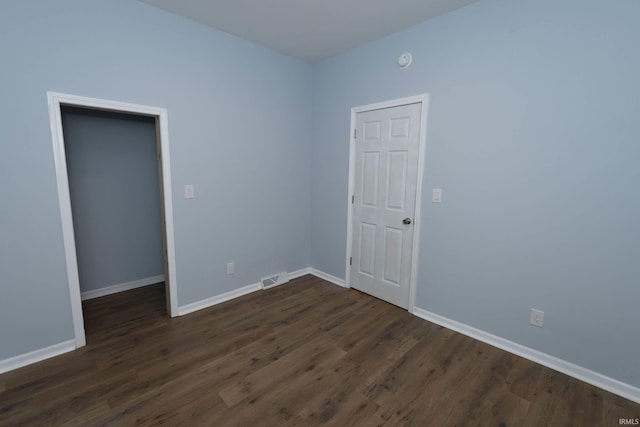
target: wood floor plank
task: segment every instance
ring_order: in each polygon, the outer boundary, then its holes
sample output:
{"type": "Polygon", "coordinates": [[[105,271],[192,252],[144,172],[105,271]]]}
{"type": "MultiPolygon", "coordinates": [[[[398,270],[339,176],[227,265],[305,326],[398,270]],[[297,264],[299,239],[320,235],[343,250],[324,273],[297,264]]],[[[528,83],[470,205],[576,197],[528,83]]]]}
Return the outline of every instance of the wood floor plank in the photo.
{"type": "Polygon", "coordinates": [[[126,375],[108,376],[98,379],[84,378],[69,384],[62,389],[56,389],[40,392],[31,399],[29,407],[23,410],[4,413],[2,419],[10,425],[39,425],[43,416],[48,425],[60,425],[69,422],[75,418],[81,418],[97,412],[103,413],[106,406],[104,395],[109,391],[117,388],[135,379],[135,372],[128,372],[126,375]]]}
{"type": "Polygon", "coordinates": [[[472,426],[615,426],[622,419],[640,418],[640,405],[539,365],[418,318],[401,309],[357,291],[341,288],[310,275],[280,286],[250,294],[186,316],[171,318],[166,314],[163,283],[83,302],[88,345],[82,349],[0,375],[0,426],[209,426],[472,426]]]}
{"type": "Polygon", "coordinates": [[[228,425],[241,427],[249,425],[260,425],[266,417],[274,425],[283,425],[288,423],[292,416],[301,410],[308,399],[321,392],[326,376],[343,357],[346,353],[337,347],[328,344],[322,352],[315,355],[304,364],[296,366],[290,366],[276,378],[269,378],[269,382],[262,387],[254,387],[250,390],[243,391],[243,399],[230,409],[232,416],[225,417],[228,421],[228,425]]]}
{"type": "Polygon", "coordinates": [[[279,382],[295,373],[301,373],[308,369],[311,369],[325,357],[331,357],[333,353],[341,356],[346,353],[334,345],[326,341],[325,337],[319,337],[311,341],[306,343],[283,357],[256,371],[248,375],[244,378],[220,391],[219,394],[228,406],[231,407],[238,403],[246,397],[262,389],[268,388],[274,384],[279,382]]]}

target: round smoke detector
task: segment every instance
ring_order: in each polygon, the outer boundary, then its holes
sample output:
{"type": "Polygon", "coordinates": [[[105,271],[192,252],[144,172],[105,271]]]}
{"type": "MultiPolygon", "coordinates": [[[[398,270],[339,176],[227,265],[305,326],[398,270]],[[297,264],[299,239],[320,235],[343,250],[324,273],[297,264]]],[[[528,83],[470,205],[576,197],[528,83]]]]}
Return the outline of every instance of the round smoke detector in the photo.
{"type": "Polygon", "coordinates": [[[398,64],[402,69],[406,68],[410,66],[412,62],[412,57],[411,53],[407,52],[403,52],[398,58],[398,64]]]}

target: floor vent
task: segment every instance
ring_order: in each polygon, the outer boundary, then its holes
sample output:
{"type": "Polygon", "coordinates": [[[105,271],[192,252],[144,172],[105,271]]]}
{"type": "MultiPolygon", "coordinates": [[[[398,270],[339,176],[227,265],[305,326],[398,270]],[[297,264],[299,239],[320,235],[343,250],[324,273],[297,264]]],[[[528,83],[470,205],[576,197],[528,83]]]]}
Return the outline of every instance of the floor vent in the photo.
{"type": "Polygon", "coordinates": [[[283,272],[278,274],[268,277],[261,279],[262,287],[263,289],[267,289],[276,286],[289,282],[288,276],[286,272],[283,272]]]}

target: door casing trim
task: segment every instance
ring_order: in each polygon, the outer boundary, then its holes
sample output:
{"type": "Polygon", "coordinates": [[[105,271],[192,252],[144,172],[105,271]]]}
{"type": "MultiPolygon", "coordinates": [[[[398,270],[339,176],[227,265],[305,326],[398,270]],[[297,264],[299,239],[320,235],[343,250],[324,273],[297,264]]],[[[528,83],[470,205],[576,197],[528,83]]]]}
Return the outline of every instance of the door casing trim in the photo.
{"type": "Polygon", "coordinates": [[[354,107],[351,110],[349,157],[349,167],[347,205],[347,234],[345,280],[346,287],[350,287],[351,270],[350,259],[352,253],[353,223],[353,206],[351,202],[355,184],[355,143],[354,132],[356,128],[356,117],[358,113],[418,103],[422,104],[418,154],[418,169],[414,218],[414,236],[412,246],[412,255],[409,285],[409,298],[408,311],[413,313],[415,308],[415,299],[418,269],[418,256],[421,220],[421,202],[427,129],[427,117],[429,101],[429,94],[418,95],[354,107]]]}
{"type": "Polygon", "coordinates": [[[77,259],[69,188],[62,120],[61,106],[73,106],[101,110],[150,116],[156,118],[158,137],[160,141],[160,150],[162,169],[162,180],[164,196],[165,232],[167,248],[167,259],[169,279],[169,295],[171,316],[178,316],[178,309],[173,212],[168,123],[168,114],[166,109],[141,105],[106,100],[52,92],[47,92],[48,104],[52,137],[57,189],[61,219],[68,285],[70,294],[71,308],[74,331],[74,339],[76,348],[86,345],[83,317],[77,259]]]}

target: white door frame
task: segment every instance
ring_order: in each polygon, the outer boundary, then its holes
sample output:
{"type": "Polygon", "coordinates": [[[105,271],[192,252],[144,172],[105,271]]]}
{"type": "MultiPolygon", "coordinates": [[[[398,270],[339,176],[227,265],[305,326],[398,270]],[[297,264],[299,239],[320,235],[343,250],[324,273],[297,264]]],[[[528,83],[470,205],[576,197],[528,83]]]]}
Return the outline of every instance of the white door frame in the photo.
{"type": "Polygon", "coordinates": [[[409,299],[408,312],[414,313],[416,284],[418,269],[418,255],[421,219],[420,213],[421,205],[422,185],[426,144],[427,122],[427,114],[429,99],[429,94],[420,94],[420,95],[386,101],[352,108],[351,113],[349,167],[347,228],[346,275],[345,280],[346,286],[350,287],[351,270],[350,259],[352,253],[353,219],[353,209],[352,198],[354,194],[355,178],[355,143],[356,117],[358,113],[381,109],[418,103],[422,104],[419,141],[417,186],[415,212],[413,216],[414,220],[414,236],[412,248],[412,257],[409,287],[409,299]]]}
{"type": "Polygon", "coordinates": [[[178,312],[173,216],[171,176],[168,125],[168,115],[166,109],[52,92],[47,92],[54,156],[57,187],[62,227],[67,274],[70,297],[76,348],[86,345],[77,260],[69,187],[62,122],[61,106],[70,106],[117,112],[129,113],[154,117],[158,122],[157,128],[159,133],[162,174],[164,197],[165,228],[169,284],[170,316],[177,316],[178,312]]]}

